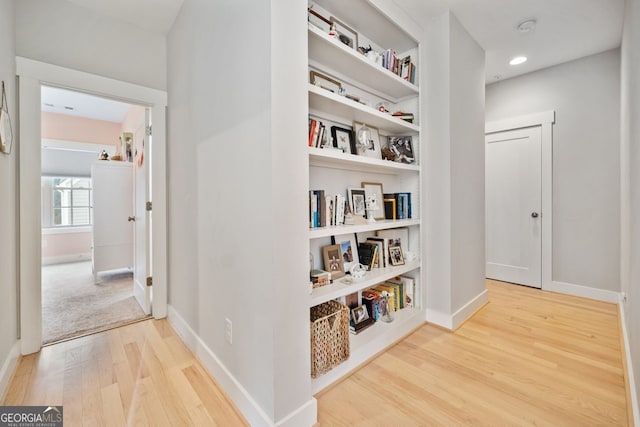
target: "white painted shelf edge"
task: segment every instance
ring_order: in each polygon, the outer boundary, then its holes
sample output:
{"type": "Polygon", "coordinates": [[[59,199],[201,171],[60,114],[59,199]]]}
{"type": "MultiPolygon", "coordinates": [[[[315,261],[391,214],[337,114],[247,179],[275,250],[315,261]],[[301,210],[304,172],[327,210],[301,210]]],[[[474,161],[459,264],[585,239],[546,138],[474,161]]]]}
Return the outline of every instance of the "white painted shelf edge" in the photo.
{"type": "Polygon", "coordinates": [[[363,279],[347,284],[344,281],[349,275],[336,280],[332,284],[313,289],[311,296],[310,307],[337,298],[365,289],[372,287],[393,277],[407,273],[420,267],[420,261],[415,260],[399,266],[392,266],[384,268],[377,268],[369,271],[363,279]]]}
{"type": "Polygon", "coordinates": [[[390,323],[379,322],[357,335],[350,335],[350,357],[345,361],[325,374],[311,380],[312,394],[317,393],[349,373],[374,356],[389,346],[402,339],[406,335],[418,327],[426,323],[426,317],[423,309],[413,308],[406,308],[394,313],[394,321],[390,323]]]}
{"type": "Polygon", "coordinates": [[[344,153],[338,150],[324,149],[313,147],[309,147],[310,165],[329,166],[336,168],[351,170],[356,167],[361,170],[368,170],[388,173],[409,171],[410,172],[420,172],[420,165],[412,164],[408,164],[386,160],[344,153]]]}
{"type": "Polygon", "coordinates": [[[367,124],[374,124],[383,129],[387,129],[393,132],[407,132],[416,133],[420,132],[420,127],[416,125],[377,110],[368,106],[339,95],[327,90],[309,83],[308,86],[310,101],[310,105],[313,105],[313,97],[330,104],[334,108],[328,109],[327,113],[331,113],[333,109],[341,107],[353,111],[355,118],[367,124]]]}
{"type": "Polygon", "coordinates": [[[327,227],[309,229],[309,239],[340,235],[348,233],[358,233],[370,231],[375,231],[385,229],[389,229],[412,226],[421,224],[419,219],[407,219],[405,220],[379,220],[375,222],[358,225],[346,225],[327,227]]]}

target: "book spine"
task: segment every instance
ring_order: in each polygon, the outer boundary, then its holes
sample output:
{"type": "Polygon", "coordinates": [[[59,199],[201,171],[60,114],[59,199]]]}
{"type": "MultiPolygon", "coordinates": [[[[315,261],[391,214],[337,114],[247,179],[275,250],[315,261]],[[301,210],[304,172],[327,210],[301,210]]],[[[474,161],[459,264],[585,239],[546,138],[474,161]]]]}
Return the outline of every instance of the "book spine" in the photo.
{"type": "Polygon", "coordinates": [[[309,137],[308,144],[311,148],[312,147],[314,146],[313,142],[313,138],[315,133],[315,129],[317,125],[317,121],[315,119],[311,119],[310,121],[309,130],[309,137]]]}

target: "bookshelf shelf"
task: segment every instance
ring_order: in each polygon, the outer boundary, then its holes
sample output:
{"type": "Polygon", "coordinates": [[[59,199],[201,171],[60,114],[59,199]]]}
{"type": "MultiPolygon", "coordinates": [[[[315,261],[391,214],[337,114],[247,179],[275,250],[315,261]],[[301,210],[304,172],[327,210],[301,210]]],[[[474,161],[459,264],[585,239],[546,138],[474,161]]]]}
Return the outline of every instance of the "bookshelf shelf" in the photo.
{"type": "Polygon", "coordinates": [[[309,238],[312,239],[345,234],[350,233],[358,233],[388,229],[413,226],[421,224],[419,219],[408,219],[406,220],[379,220],[375,222],[359,225],[346,225],[327,227],[309,229],[309,238]]]}
{"type": "Polygon", "coordinates": [[[420,261],[412,261],[401,266],[389,267],[370,270],[363,279],[347,284],[344,283],[344,277],[334,281],[332,284],[317,288],[312,291],[310,306],[314,306],[330,300],[335,299],[365,289],[372,287],[393,277],[407,273],[420,267],[420,261]]]}
{"type": "Polygon", "coordinates": [[[418,87],[401,78],[390,71],[368,61],[365,56],[338,41],[309,23],[309,58],[325,65],[334,70],[344,74],[357,75],[361,83],[389,95],[390,98],[396,99],[417,95],[419,91],[418,87]]]}
{"type": "Polygon", "coordinates": [[[394,117],[389,114],[381,112],[370,107],[344,97],[317,86],[310,84],[308,85],[309,95],[309,113],[321,117],[325,117],[329,114],[333,118],[338,118],[338,122],[346,120],[349,122],[361,122],[380,129],[385,134],[415,134],[420,131],[420,127],[416,125],[394,117]]]}
{"type": "Polygon", "coordinates": [[[343,153],[337,150],[329,150],[313,147],[309,147],[309,160],[311,166],[318,166],[338,169],[389,174],[395,175],[400,173],[411,172],[419,173],[420,167],[414,164],[407,164],[372,158],[350,154],[343,153]]]}

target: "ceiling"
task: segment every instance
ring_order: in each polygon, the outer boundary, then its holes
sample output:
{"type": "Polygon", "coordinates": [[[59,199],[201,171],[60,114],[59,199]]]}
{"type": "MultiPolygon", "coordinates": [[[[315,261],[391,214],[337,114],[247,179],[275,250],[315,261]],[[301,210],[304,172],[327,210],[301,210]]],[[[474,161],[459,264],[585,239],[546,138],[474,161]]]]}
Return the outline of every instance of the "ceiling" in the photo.
{"type": "Polygon", "coordinates": [[[394,0],[397,4],[412,16],[419,23],[423,24],[449,8],[467,30],[486,52],[486,82],[490,83],[611,49],[620,46],[624,9],[624,0],[394,0]],[[527,33],[519,33],[516,28],[520,22],[532,18],[537,20],[536,29],[527,33]],[[509,59],[519,55],[527,56],[529,61],[517,66],[509,66],[509,59]]]}
{"type": "Polygon", "coordinates": [[[50,112],[119,123],[123,122],[132,105],[130,104],[109,99],[64,89],[46,86],[42,86],[41,92],[43,112],[50,112]]]}

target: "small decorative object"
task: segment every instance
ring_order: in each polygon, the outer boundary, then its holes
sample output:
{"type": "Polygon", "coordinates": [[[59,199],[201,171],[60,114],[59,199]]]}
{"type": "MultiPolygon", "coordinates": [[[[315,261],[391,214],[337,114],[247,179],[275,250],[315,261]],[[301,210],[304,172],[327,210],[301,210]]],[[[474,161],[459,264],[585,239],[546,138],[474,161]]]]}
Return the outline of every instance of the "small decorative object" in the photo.
{"type": "Polygon", "coordinates": [[[389,257],[391,265],[395,266],[400,265],[404,265],[405,263],[401,246],[400,245],[397,245],[393,246],[389,246],[389,257]]]}
{"type": "Polygon", "coordinates": [[[384,160],[394,161],[396,157],[396,154],[391,150],[387,147],[383,147],[381,151],[382,157],[384,160]]]}
{"type": "Polygon", "coordinates": [[[330,91],[334,93],[339,93],[342,86],[340,82],[330,77],[317,72],[312,70],[310,73],[310,84],[314,85],[330,91]]]}
{"type": "Polygon", "coordinates": [[[389,113],[389,109],[388,111],[387,106],[388,104],[385,102],[378,102],[380,103],[376,104],[376,109],[377,107],[378,111],[385,113],[389,113]]]}
{"type": "Polygon", "coordinates": [[[355,149],[355,143],[352,130],[335,126],[331,126],[331,134],[334,141],[334,147],[340,149],[344,152],[353,154],[355,149]]]}
{"type": "Polygon", "coordinates": [[[102,151],[99,155],[99,159],[102,160],[107,160],[109,159],[109,155],[106,150],[102,150],[102,151]]]}
{"type": "Polygon", "coordinates": [[[375,215],[375,211],[378,211],[380,209],[378,203],[376,199],[376,194],[374,193],[370,193],[370,194],[366,196],[366,201],[367,221],[370,222],[376,222],[375,215]]]}
{"type": "Polygon", "coordinates": [[[389,136],[388,139],[388,144],[387,149],[393,153],[393,158],[388,160],[404,163],[411,164],[415,163],[415,157],[412,142],[412,136],[389,136]]]}
{"type": "Polygon", "coordinates": [[[404,253],[404,257],[405,261],[409,262],[414,261],[417,257],[416,253],[411,251],[405,251],[404,253]]]}
{"type": "Polygon", "coordinates": [[[358,49],[358,33],[341,22],[331,15],[330,20],[332,23],[332,28],[334,28],[336,32],[337,38],[344,44],[348,46],[353,49],[358,49]]]}
{"type": "Polygon", "coordinates": [[[354,122],[354,130],[356,134],[356,146],[357,154],[379,159],[381,159],[381,149],[379,141],[379,133],[377,128],[371,127],[363,123],[354,122]]]}
{"type": "Polygon", "coordinates": [[[359,263],[354,263],[349,270],[352,277],[352,279],[357,280],[364,278],[367,272],[366,268],[363,264],[359,263]]]}
{"type": "Polygon", "coordinates": [[[335,22],[332,22],[331,25],[330,29],[328,34],[329,34],[330,37],[336,37],[338,33],[337,32],[336,26],[335,22]]]}
{"type": "Polygon", "coordinates": [[[341,249],[340,245],[336,244],[334,245],[324,246],[322,249],[323,253],[324,263],[324,269],[331,273],[331,279],[337,279],[343,277],[345,274],[344,265],[342,260],[341,249]]]}
{"type": "Polygon", "coordinates": [[[379,207],[383,203],[384,197],[383,187],[382,183],[362,182],[361,185],[364,190],[365,194],[365,200],[370,201],[375,201],[375,205],[376,209],[368,209],[367,218],[369,220],[371,216],[375,220],[385,220],[385,215],[384,210],[379,207]]]}
{"type": "Polygon", "coordinates": [[[370,44],[368,47],[360,46],[357,48],[358,52],[366,56],[367,56],[368,53],[373,50],[370,44]]]}
{"type": "Polygon", "coordinates": [[[4,81],[2,81],[2,92],[0,100],[0,151],[6,154],[10,154],[11,153],[13,138],[13,132],[12,128],[11,121],[8,109],[8,102],[6,97],[6,93],[4,81]]]}
{"type": "Polygon", "coordinates": [[[386,291],[382,291],[379,303],[380,316],[381,320],[387,323],[391,323],[394,320],[390,310],[389,303],[389,293],[386,291]]]}

